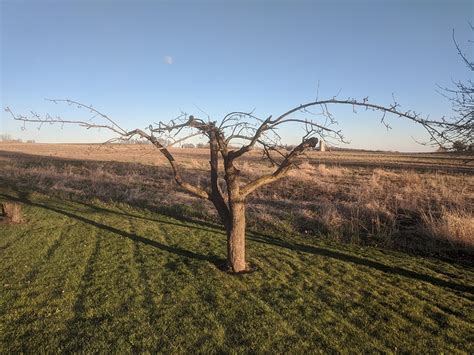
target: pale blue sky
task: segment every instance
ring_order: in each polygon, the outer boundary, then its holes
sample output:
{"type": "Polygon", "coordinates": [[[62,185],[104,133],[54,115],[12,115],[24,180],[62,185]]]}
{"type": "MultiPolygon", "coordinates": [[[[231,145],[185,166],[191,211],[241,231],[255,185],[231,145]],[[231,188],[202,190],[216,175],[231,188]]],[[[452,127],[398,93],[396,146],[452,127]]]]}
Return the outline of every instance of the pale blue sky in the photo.
{"type": "MultiPolygon", "coordinates": [[[[368,96],[374,102],[390,105],[393,92],[403,107],[437,117],[450,114],[450,106],[435,90],[435,84],[450,85],[452,79],[467,79],[470,74],[457,55],[451,37],[454,28],[459,42],[469,55],[473,53],[467,41],[472,34],[467,23],[473,20],[473,1],[195,1],[16,1],[2,0],[1,5],[1,104],[25,115],[29,110],[80,119],[83,112],[44,102],[44,98],[68,98],[95,105],[127,128],[144,127],[150,122],[171,119],[182,110],[197,115],[201,114],[194,105],[199,106],[217,120],[229,111],[254,109],[261,116],[276,115],[294,106],[314,99],[320,82],[319,98],[332,97],[340,91],[340,98],[368,96]]],[[[379,122],[379,116],[362,112],[353,116],[350,110],[335,109],[342,129],[354,148],[386,149],[406,151],[427,150],[413,141],[425,137],[420,127],[399,119],[392,120],[393,129],[388,133],[379,122]]],[[[44,127],[39,131],[31,124],[25,132],[2,111],[0,131],[17,137],[44,142],[73,142],[102,141],[111,135],[74,128],[44,127]]],[[[296,143],[302,131],[292,125],[284,133],[285,142],[296,143]]]]}

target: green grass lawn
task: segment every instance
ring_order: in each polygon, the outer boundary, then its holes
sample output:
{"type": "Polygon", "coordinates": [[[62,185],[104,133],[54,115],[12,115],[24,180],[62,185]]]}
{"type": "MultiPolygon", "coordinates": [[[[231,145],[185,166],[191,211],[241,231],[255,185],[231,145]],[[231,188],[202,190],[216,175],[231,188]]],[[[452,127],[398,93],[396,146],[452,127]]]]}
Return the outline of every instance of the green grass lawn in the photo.
{"type": "MultiPolygon", "coordinates": [[[[158,351],[169,353],[195,352],[208,353],[224,352],[291,353],[350,351],[473,353],[474,272],[472,267],[375,249],[325,243],[316,237],[248,234],[248,260],[259,269],[255,273],[236,276],[224,273],[216,265],[225,257],[225,236],[219,227],[202,223],[191,223],[147,211],[136,210],[123,205],[109,205],[97,202],[86,204],[65,201],[34,194],[23,197],[26,223],[22,225],[0,225],[1,284],[0,305],[0,353],[61,351],[106,352],[158,351]]],[[[0,201],[17,196],[5,190],[0,201]]]]}

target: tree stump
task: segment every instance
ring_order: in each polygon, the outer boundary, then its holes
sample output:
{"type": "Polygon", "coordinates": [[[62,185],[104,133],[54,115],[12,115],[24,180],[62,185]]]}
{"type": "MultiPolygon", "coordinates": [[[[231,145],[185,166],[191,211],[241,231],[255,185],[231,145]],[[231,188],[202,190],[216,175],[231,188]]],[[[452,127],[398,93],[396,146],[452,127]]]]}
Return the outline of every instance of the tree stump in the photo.
{"type": "Polygon", "coordinates": [[[8,223],[22,223],[23,219],[22,216],[21,205],[17,203],[11,202],[6,202],[1,204],[1,208],[3,219],[8,223]]]}

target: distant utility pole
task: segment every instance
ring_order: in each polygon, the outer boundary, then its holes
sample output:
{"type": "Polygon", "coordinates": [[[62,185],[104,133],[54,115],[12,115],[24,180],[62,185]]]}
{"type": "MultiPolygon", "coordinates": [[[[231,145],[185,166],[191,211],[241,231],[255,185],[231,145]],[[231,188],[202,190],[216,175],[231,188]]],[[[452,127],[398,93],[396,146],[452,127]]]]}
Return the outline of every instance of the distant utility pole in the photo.
{"type": "Polygon", "coordinates": [[[324,140],[323,142],[322,138],[319,142],[319,151],[322,152],[326,151],[326,145],[324,140]]]}

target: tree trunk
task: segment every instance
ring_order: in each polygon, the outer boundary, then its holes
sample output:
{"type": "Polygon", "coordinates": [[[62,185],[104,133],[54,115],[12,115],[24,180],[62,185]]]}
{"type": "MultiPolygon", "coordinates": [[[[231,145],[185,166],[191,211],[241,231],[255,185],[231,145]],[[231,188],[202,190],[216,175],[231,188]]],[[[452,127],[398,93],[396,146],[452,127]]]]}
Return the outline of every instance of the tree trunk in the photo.
{"type": "Polygon", "coordinates": [[[22,218],[21,208],[20,204],[12,202],[6,202],[2,204],[1,205],[1,211],[3,215],[7,222],[16,224],[21,223],[22,223],[23,219],[22,218]]]}
{"type": "Polygon", "coordinates": [[[246,270],[245,251],[245,229],[246,225],[245,216],[245,206],[244,202],[239,202],[235,203],[231,203],[231,222],[227,231],[227,263],[234,273],[242,272],[246,270]]]}

